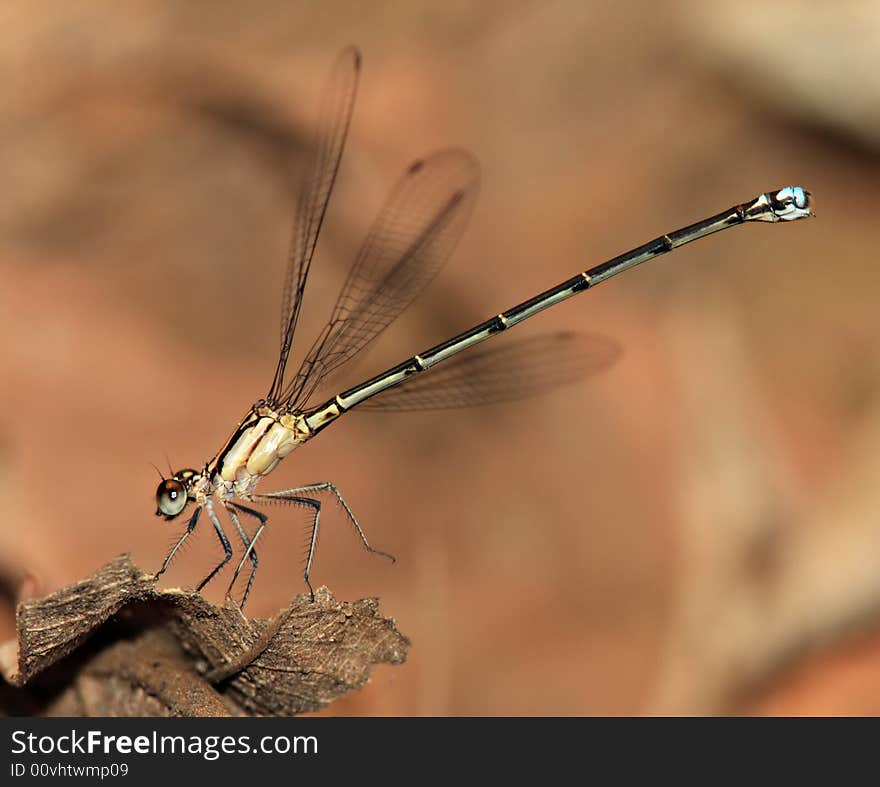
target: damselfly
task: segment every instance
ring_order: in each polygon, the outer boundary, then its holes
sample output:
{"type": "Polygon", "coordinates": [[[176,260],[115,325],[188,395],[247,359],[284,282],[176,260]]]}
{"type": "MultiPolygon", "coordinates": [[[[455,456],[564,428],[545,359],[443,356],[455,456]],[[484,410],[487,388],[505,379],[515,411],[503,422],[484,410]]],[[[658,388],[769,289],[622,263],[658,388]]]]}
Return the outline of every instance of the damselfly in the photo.
{"type": "Polygon", "coordinates": [[[157,514],[172,520],[194,505],[185,529],[156,574],[162,575],[205,511],[225,552],[224,557],[198,586],[199,591],[232,559],[233,551],[218,514],[225,511],[245,549],[229,583],[228,595],[248,560],[252,566],[241,604],[247,601],[258,566],[256,546],[269,518],[252,504],[280,502],[307,509],[311,516],[311,533],[303,577],[314,599],[310,577],[321,512],[320,494],[335,497],[367,551],[395,560],[391,555],[373,548],[348,504],[333,482],[316,483],[268,493],[257,493],[258,483],[285,457],[351,409],[404,410],[456,407],[524,397],[606,368],[616,357],[616,343],[602,337],[555,334],[456,355],[560,302],[637,265],[707,235],[748,222],[791,221],[812,215],[809,192],[799,187],[785,187],[658,238],[577,275],[362,383],[315,404],[319,387],[333,373],[370,345],[431,281],[456,245],[471,212],[478,187],[478,166],[470,153],[445,149],[412,164],[398,182],[373,225],[349,273],[330,318],[292,377],[285,375],[312,260],[348,132],[360,69],[360,54],[352,47],[340,54],[323,96],[314,146],[299,197],[292,245],[283,298],[280,355],[268,395],[251,406],[218,453],[201,470],[184,469],[161,481],[157,491],[157,514]],[[251,538],[240,522],[243,516],[253,518],[256,528],[251,538]]]}

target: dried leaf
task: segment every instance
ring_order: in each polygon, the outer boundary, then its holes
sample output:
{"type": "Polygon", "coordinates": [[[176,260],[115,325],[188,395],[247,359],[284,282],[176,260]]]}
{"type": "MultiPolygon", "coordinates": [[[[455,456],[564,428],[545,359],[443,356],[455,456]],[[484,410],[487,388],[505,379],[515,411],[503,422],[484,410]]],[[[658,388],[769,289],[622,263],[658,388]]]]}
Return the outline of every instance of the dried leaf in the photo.
{"type": "Polygon", "coordinates": [[[0,701],[14,712],[33,712],[34,707],[50,715],[290,715],[320,708],[368,681],[373,665],[382,662],[401,664],[410,644],[391,620],[380,617],[376,599],[338,602],[326,588],[318,588],[315,601],[298,595],[288,607],[269,620],[245,618],[236,606],[214,607],[194,592],[156,589],[154,576],[144,573],[124,554],[102,568],[95,575],[41,599],[21,602],[17,610],[18,640],[0,644],[0,670],[8,683],[20,690],[2,693],[0,701]]]}

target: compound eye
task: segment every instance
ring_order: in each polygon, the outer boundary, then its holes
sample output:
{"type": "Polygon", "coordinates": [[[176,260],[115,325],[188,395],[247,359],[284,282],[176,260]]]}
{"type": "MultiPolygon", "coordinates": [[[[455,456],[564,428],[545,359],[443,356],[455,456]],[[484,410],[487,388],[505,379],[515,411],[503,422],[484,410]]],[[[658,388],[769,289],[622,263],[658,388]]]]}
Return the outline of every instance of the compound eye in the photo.
{"type": "Polygon", "coordinates": [[[158,513],[170,518],[175,517],[182,512],[187,503],[187,492],[184,484],[175,479],[166,479],[160,483],[156,494],[158,513]]]}

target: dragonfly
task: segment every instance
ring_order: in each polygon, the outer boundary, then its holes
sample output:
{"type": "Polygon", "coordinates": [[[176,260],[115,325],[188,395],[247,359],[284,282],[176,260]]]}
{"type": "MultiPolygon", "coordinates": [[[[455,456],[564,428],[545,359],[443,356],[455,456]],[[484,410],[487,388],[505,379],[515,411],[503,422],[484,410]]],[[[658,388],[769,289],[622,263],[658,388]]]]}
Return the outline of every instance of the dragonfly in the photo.
{"type": "Polygon", "coordinates": [[[232,560],[233,550],[219,515],[226,514],[244,548],[227,590],[229,599],[240,574],[249,561],[250,572],[239,608],[244,609],[259,566],[257,543],[270,520],[256,505],[280,503],[309,511],[311,524],[303,577],[311,599],[315,598],[310,579],[324,499],[336,499],[366,551],[394,561],[392,554],[374,548],[345,498],[333,482],[321,482],[270,492],[257,492],[258,485],[288,455],[352,409],[395,411],[451,408],[505,401],[534,395],[607,369],[619,355],[618,344],[605,336],[567,332],[546,334],[486,348],[478,345],[547,309],[638,265],[713,233],[751,222],[784,223],[813,215],[811,193],[798,185],[780,188],[660,237],[584,271],[359,384],[326,398],[320,395],[336,372],[371,345],[435,277],[461,236],[471,214],[479,184],[479,167],[472,154],[460,149],[443,149],[411,164],[398,181],[368,233],[350,269],[330,317],[293,375],[287,369],[311,266],[350,125],[361,68],[361,53],[353,46],[341,51],[322,94],[314,144],[310,149],[299,194],[282,301],[279,360],[267,395],[251,405],[218,452],[200,470],[185,468],[162,480],[156,490],[157,514],[170,522],[191,509],[186,526],[155,576],[162,575],[205,513],[223,549],[224,556],[196,588],[198,593],[232,560]],[[252,536],[243,528],[242,518],[255,528],[252,536]]]}

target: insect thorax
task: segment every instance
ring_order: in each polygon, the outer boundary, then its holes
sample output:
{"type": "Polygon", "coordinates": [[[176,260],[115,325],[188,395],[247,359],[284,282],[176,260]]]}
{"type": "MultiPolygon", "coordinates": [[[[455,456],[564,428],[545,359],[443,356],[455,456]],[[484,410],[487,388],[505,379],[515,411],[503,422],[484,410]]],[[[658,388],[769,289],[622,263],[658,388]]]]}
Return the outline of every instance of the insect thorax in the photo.
{"type": "Polygon", "coordinates": [[[265,405],[255,405],[247,413],[210,465],[221,481],[236,483],[236,487],[246,487],[252,479],[258,479],[270,473],[280,461],[311,436],[311,431],[299,413],[280,413],[265,405]]]}

